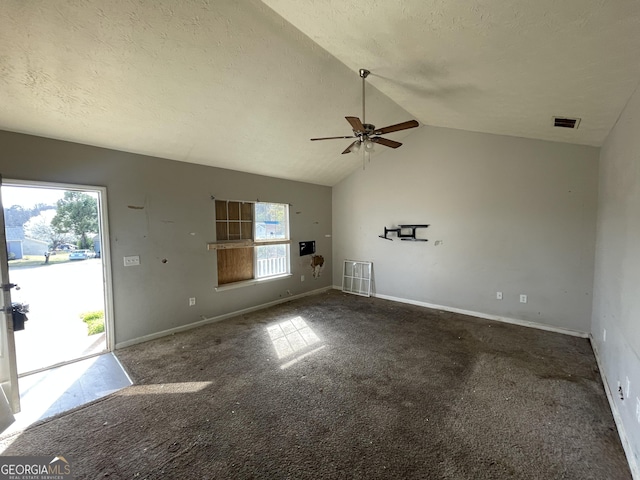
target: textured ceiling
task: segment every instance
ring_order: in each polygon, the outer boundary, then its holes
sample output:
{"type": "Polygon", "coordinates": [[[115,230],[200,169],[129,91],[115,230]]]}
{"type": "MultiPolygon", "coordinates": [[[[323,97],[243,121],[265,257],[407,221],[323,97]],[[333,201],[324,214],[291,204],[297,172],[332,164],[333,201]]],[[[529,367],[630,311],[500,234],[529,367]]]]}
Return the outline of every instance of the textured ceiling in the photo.
{"type": "Polygon", "coordinates": [[[301,9],[295,0],[264,0],[270,7],[353,70],[363,63],[378,74],[370,79],[372,84],[424,123],[468,130],[600,146],[640,80],[640,2],[633,0],[515,0],[507,2],[500,0],[470,1],[460,0],[374,0],[357,4],[340,0],[311,2],[301,9]],[[582,121],[576,131],[552,128],[553,115],[581,117],[582,121]]]}
{"type": "MultiPolygon", "coordinates": [[[[600,146],[640,79],[640,2],[629,0],[498,1],[408,0],[295,2],[291,0],[190,0],[142,2],[135,0],[26,2],[22,0],[0,1],[0,129],[10,130],[231,169],[333,186],[360,165],[357,155],[339,155],[349,141],[309,142],[310,137],[350,134],[344,115],[361,116],[360,79],[356,70],[362,67],[372,70],[367,93],[367,120],[382,126],[414,118],[424,124],[600,146]],[[554,114],[582,117],[579,130],[553,129],[551,119],[554,114]]],[[[378,159],[392,158],[395,151],[376,146],[378,159]]],[[[387,137],[410,142],[412,130],[387,137]]]]}

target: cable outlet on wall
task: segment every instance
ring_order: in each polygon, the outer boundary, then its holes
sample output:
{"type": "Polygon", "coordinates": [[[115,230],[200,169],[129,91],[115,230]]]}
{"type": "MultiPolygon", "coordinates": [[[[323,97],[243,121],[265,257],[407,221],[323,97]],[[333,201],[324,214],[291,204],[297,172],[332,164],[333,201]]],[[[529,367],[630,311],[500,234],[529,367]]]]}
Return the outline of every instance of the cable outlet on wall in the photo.
{"type": "Polygon", "coordinates": [[[503,298],[503,292],[498,291],[496,294],[496,299],[498,300],[502,300],[503,298]]]}
{"type": "Polygon", "coordinates": [[[524,303],[526,304],[528,300],[528,296],[525,294],[520,294],[520,303],[524,303]]]}
{"type": "Polygon", "coordinates": [[[194,297],[190,297],[189,300],[189,306],[195,306],[196,304],[196,298],[194,297]]]}

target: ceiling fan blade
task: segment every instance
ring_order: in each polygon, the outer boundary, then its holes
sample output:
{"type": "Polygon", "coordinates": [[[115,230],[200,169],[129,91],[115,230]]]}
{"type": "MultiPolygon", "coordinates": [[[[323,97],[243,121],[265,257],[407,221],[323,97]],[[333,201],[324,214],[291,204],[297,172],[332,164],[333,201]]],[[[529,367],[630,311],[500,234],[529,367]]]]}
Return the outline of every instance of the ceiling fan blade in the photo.
{"type": "Polygon", "coordinates": [[[358,140],[356,140],[347,147],[342,153],[343,154],[352,153],[352,150],[351,150],[354,145],[360,141],[358,140]]]}
{"type": "Polygon", "coordinates": [[[335,139],[339,139],[356,138],[356,137],[352,135],[353,136],[341,136],[331,137],[315,138],[309,139],[312,141],[322,140],[335,139]]]}
{"type": "Polygon", "coordinates": [[[347,116],[346,119],[351,125],[354,131],[358,133],[361,133],[365,131],[365,129],[361,121],[358,117],[355,117],[347,116]]]}
{"type": "Polygon", "coordinates": [[[412,120],[378,129],[373,132],[373,134],[377,135],[389,133],[402,130],[418,127],[419,123],[415,120],[412,120]]]}
{"type": "Polygon", "coordinates": [[[380,144],[394,149],[399,147],[403,144],[399,142],[398,142],[388,139],[380,137],[373,137],[369,139],[373,142],[380,144]]]}

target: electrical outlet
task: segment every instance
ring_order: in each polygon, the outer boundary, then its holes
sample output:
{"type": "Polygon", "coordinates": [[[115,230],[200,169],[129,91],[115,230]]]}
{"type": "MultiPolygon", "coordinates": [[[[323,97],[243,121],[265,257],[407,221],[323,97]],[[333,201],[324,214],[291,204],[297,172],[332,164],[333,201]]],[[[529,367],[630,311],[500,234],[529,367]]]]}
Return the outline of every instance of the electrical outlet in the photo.
{"type": "Polygon", "coordinates": [[[301,282],[304,282],[305,280],[305,276],[303,275],[301,275],[301,282]]]}
{"type": "Polygon", "coordinates": [[[124,259],[124,266],[136,266],[140,265],[140,257],[136,255],[134,256],[125,256],[124,259]]]}
{"type": "Polygon", "coordinates": [[[496,295],[496,299],[498,300],[502,300],[503,298],[503,292],[497,292],[496,295]]]}
{"type": "Polygon", "coordinates": [[[528,296],[525,294],[520,294],[520,303],[524,303],[526,304],[528,300],[528,296]]]}
{"type": "Polygon", "coordinates": [[[195,297],[191,297],[190,299],[189,297],[189,306],[195,306],[196,304],[196,299],[195,297]]]}

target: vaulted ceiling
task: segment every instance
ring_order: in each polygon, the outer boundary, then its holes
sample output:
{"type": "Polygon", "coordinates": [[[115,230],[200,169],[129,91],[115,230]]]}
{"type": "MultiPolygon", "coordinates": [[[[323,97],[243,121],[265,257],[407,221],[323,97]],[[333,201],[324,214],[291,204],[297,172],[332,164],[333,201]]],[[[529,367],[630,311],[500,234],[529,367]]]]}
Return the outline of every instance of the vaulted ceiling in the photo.
{"type": "MultiPolygon", "coordinates": [[[[311,137],[350,135],[346,115],[361,116],[361,82],[357,69],[368,67],[367,120],[379,127],[415,118],[422,124],[596,146],[600,147],[640,80],[640,3],[635,0],[516,0],[512,1],[418,0],[332,0],[303,2],[291,0],[153,0],[51,0],[39,2],[3,0],[0,4],[0,129],[32,134],[149,155],[332,186],[358,167],[362,159],[353,154],[341,155],[349,140],[310,142],[311,137]],[[553,128],[553,115],[582,118],[578,130],[553,128]]],[[[397,151],[377,145],[374,159],[390,161],[397,151]]],[[[407,143],[419,128],[387,136],[407,143]]]]}

